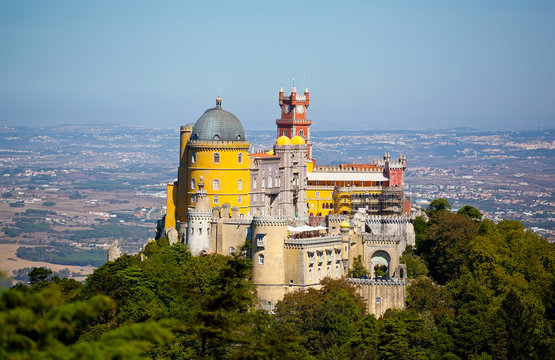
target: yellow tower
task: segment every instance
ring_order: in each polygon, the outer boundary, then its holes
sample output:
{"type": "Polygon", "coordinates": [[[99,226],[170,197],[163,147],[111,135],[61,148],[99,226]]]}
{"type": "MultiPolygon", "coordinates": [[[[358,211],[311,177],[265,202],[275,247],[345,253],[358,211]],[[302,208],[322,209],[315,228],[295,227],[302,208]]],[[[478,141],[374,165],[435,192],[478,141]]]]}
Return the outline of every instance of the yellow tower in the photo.
{"type": "Polygon", "coordinates": [[[203,177],[208,198],[211,206],[220,206],[227,203],[232,207],[237,207],[240,214],[249,215],[250,167],[248,152],[250,144],[246,140],[244,130],[240,121],[231,113],[222,109],[221,104],[221,98],[217,98],[216,107],[208,110],[197,120],[192,131],[185,150],[187,166],[187,175],[183,174],[177,181],[186,183],[185,188],[187,189],[185,199],[179,197],[178,202],[185,201],[185,207],[195,207],[195,194],[201,176],[203,177]]]}

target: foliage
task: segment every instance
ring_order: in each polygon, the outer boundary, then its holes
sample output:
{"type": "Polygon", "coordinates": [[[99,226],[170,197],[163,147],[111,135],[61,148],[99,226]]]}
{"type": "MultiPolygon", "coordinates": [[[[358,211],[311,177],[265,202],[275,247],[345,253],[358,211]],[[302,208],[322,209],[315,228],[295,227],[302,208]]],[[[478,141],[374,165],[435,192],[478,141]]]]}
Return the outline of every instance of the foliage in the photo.
{"type": "Polygon", "coordinates": [[[399,261],[407,266],[408,279],[415,279],[427,276],[429,272],[425,262],[421,258],[420,256],[416,255],[413,247],[410,244],[405,250],[399,261]]]}
{"type": "Polygon", "coordinates": [[[389,310],[379,319],[365,313],[365,303],[352,284],[344,280],[323,279],[321,289],[311,288],[288,293],[271,314],[256,308],[254,285],[251,281],[251,262],[238,252],[232,257],[217,255],[192,256],[183,244],[169,245],[166,238],[147,243],[142,257],[125,255],[96,269],[87,279],[85,285],[36,270],[32,286],[20,284],[0,294],[0,358],[37,359],[109,358],[128,359],[142,358],[281,359],[546,359],[554,358],[553,310],[555,279],[555,256],[552,244],[525,229],[518,222],[506,221],[495,224],[488,220],[474,221],[469,216],[438,210],[427,221],[418,219],[417,248],[408,247],[402,257],[412,279],[407,291],[407,310],[389,310]]]}
{"type": "Polygon", "coordinates": [[[451,206],[447,200],[443,198],[440,198],[433,200],[429,205],[426,211],[429,217],[436,213],[442,211],[449,211],[451,208],[451,206]]]}
{"type": "Polygon", "coordinates": [[[362,263],[362,259],[360,255],[358,257],[354,259],[352,269],[349,270],[348,276],[351,277],[358,278],[367,277],[371,274],[367,270],[362,263]]]}
{"type": "Polygon", "coordinates": [[[482,219],[482,214],[478,209],[474,207],[469,205],[465,205],[457,211],[457,214],[464,215],[465,215],[476,221],[478,221],[482,219]]]}

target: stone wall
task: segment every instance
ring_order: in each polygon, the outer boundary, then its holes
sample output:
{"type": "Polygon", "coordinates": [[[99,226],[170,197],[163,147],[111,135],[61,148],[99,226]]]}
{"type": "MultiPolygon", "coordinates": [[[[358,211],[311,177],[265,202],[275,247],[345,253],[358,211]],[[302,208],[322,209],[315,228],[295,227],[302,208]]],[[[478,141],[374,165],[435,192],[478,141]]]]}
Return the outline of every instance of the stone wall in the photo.
{"type": "Polygon", "coordinates": [[[406,305],[406,286],[404,281],[392,281],[382,282],[370,280],[356,279],[349,279],[349,281],[357,285],[358,292],[364,299],[369,313],[373,314],[378,318],[382,316],[387,309],[395,308],[400,309],[405,309],[406,305]]]}

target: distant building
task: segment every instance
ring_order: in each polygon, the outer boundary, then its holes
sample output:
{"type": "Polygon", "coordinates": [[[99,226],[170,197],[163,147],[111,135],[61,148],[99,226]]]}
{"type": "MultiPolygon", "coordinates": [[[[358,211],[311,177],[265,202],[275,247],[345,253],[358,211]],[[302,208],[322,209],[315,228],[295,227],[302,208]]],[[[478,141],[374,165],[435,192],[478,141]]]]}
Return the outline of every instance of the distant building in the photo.
{"type": "Polygon", "coordinates": [[[222,108],[222,99],[218,97],[215,108],[207,110],[196,122],[181,127],[180,162],[177,181],[168,185],[167,212],[159,230],[160,235],[172,228],[178,231],[180,241],[186,243],[193,254],[212,253],[231,255],[248,243],[253,265],[253,280],[257,287],[260,304],[271,307],[288,292],[301,288],[318,287],[323,277],[344,278],[358,257],[371,274],[370,279],[351,280],[358,284],[371,312],[380,315],[389,307],[404,308],[406,269],[398,261],[406,246],[414,244],[413,218],[410,212],[410,200],[403,191],[406,156],[393,161],[388,153],[371,164],[342,164],[335,166],[316,166],[310,136],[311,121],[306,116],[309,100],[308,88],[301,96],[294,87],[288,96],[282,89],[278,92],[282,118],[276,119],[277,137],[274,147],[263,152],[254,152],[246,138],[242,124],[234,115],[222,108]],[[376,265],[386,269],[385,280],[374,280],[376,265]]]}

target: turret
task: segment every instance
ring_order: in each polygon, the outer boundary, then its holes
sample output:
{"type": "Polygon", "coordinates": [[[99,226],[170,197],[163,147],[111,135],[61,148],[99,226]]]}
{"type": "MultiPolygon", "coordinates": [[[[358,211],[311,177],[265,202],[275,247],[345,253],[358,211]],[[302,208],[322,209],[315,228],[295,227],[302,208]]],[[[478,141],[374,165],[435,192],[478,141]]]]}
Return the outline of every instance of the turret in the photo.
{"type": "Polygon", "coordinates": [[[287,221],[285,217],[269,216],[254,216],[251,227],[252,233],[253,282],[258,288],[258,295],[263,305],[273,305],[283,298],[285,281],[284,252],[284,241],[287,235],[287,221]]]}
{"type": "Polygon", "coordinates": [[[189,208],[187,215],[189,221],[188,224],[187,238],[186,242],[190,251],[194,255],[198,255],[205,252],[211,253],[213,250],[210,246],[210,223],[212,219],[212,213],[210,210],[209,201],[205,189],[202,175],[199,180],[198,189],[195,195],[196,199],[196,208],[189,208]]]}

